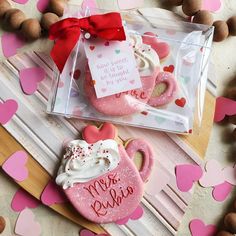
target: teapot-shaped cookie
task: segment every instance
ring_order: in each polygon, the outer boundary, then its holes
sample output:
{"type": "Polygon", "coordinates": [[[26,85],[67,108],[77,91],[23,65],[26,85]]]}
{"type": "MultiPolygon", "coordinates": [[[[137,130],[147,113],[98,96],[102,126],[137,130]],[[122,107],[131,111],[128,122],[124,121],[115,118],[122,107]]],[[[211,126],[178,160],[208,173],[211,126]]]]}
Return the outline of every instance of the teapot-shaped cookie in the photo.
{"type": "Polygon", "coordinates": [[[118,144],[116,140],[116,129],[112,124],[105,123],[99,130],[94,126],[88,126],[84,129],[83,136],[85,140],[74,140],[67,145],[66,152],[63,158],[56,180],[57,184],[62,186],[66,195],[72,204],[79,213],[90,221],[98,223],[104,223],[115,222],[124,218],[133,213],[140,203],[144,192],[144,184],[150,175],[153,164],[153,155],[150,145],[143,140],[139,139],[135,139],[128,141],[126,145],[118,144]],[[141,152],[143,157],[142,167],[139,171],[133,162],[136,152],[141,152]]]}

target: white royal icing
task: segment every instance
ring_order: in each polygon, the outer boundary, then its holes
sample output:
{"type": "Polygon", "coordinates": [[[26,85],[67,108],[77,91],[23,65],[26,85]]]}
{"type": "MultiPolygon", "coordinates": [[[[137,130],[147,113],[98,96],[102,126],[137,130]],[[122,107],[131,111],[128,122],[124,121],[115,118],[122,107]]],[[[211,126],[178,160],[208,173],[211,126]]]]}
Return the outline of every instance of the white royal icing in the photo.
{"type": "Polygon", "coordinates": [[[82,183],[87,182],[100,176],[114,169],[118,166],[120,159],[119,151],[117,141],[110,139],[102,141],[99,141],[93,144],[89,144],[83,140],[75,140],[69,143],[66,149],[66,153],[63,158],[61,165],[59,169],[57,178],[56,179],[56,183],[66,189],[73,186],[76,183],[82,183]]]}
{"type": "Polygon", "coordinates": [[[139,71],[141,76],[147,76],[151,75],[154,69],[159,67],[160,69],[160,60],[158,55],[154,49],[149,45],[143,43],[142,38],[140,35],[135,34],[131,34],[130,36],[129,34],[131,44],[133,47],[135,56],[139,71]]]}

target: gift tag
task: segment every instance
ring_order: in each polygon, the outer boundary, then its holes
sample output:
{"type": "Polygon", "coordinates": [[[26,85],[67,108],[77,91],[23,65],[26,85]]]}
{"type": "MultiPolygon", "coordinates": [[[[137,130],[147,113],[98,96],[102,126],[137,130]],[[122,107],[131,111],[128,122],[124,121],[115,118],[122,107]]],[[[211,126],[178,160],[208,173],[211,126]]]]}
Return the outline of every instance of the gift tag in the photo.
{"type": "Polygon", "coordinates": [[[96,38],[91,38],[84,40],[85,48],[85,52],[88,59],[88,62],[93,81],[92,82],[95,88],[97,98],[100,98],[131,90],[137,89],[142,87],[142,85],[133,50],[131,45],[128,41],[106,41],[102,39],[96,38]]]}

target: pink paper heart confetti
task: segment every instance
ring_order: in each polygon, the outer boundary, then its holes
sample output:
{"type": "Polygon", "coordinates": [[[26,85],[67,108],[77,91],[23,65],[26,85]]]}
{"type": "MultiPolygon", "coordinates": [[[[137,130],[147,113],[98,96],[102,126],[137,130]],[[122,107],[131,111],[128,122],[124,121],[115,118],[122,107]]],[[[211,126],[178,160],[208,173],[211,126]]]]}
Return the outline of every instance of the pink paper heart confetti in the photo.
{"type": "Polygon", "coordinates": [[[216,234],[217,230],[216,226],[214,225],[205,225],[203,221],[199,219],[195,219],[191,221],[189,227],[190,227],[190,231],[192,236],[214,236],[216,234]]]}
{"type": "Polygon", "coordinates": [[[42,194],[41,195],[41,200],[44,205],[50,206],[54,204],[63,203],[69,201],[66,198],[64,194],[61,190],[55,183],[54,181],[49,181],[49,182],[45,188],[42,194]]]}
{"type": "Polygon", "coordinates": [[[4,33],[1,38],[2,50],[5,57],[9,57],[14,56],[17,52],[17,50],[24,46],[25,42],[25,40],[21,37],[18,35],[14,33],[4,33]]]}
{"type": "Polygon", "coordinates": [[[144,0],[134,0],[136,1],[132,0],[117,0],[118,6],[119,8],[123,10],[125,9],[129,9],[138,8],[142,6],[144,2],[144,0]]]}
{"type": "Polygon", "coordinates": [[[194,182],[199,180],[201,177],[203,172],[200,166],[191,164],[184,164],[180,165],[177,165],[175,169],[177,186],[180,191],[184,192],[188,192],[192,187],[194,182]]]}
{"type": "Polygon", "coordinates": [[[143,215],[144,212],[141,206],[138,206],[137,208],[130,216],[126,217],[123,219],[116,221],[115,223],[119,225],[123,225],[127,223],[130,219],[132,220],[136,220],[140,219],[143,215]]]}
{"type": "Polygon", "coordinates": [[[236,101],[234,101],[230,99],[223,97],[218,97],[216,100],[215,114],[214,119],[215,122],[219,122],[223,120],[225,117],[226,116],[231,116],[236,114],[236,101]]]}
{"type": "Polygon", "coordinates": [[[4,125],[8,123],[15,114],[18,108],[18,104],[15,100],[11,99],[10,99],[2,103],[1,101],[0,104],[0,124],[4,125]]]}
{"type": "Polygon", "coordinates": [[[221,184],[225,181],[224,172],[223,174],[223,169],[218,161],[213,159],[209,161],[208,161],[205,166],[205,170],[206,170],[203,174],[202,178],[199,180],[199,184],[203,187],[210,187],[215,186],[221,184]]]}
{"type": "Polygon", "coordinates": [[[37,5],[37,9],[42,13],[43,13],[47,10],[50,0],[38,0],[37,5]]]}
{"type": "Polygon", "coordinates": [[[82,236],[110,236],[107,234],[96,234],[91,231],[87,229],[83,229],[81,230],[79,235],[82,236]]]}
{"type": "Polygon", "coordinates": [[[202,6],[202,10],[207,10],[212,12],[216,12],[220,10],[222,6],[222,1],[220,0],[203,0],[202,6]]]}
{"type": "Polygon", "coordinates": [[[234,185],[236,185],[236,170],[235,166],[227,166],[229,167],[225,167],[223,170],[225,181],[226,181],[231,184],[234,185]]]}
{"type": "Polygon", "coordinates": [[[216,186],[214,186],[212,193],[213,198],[217,201],[219,202],[223,202],[229,195],[232,191],[233,187],[233,185],[227,182],[225,182],[216,186]]]}
{"type": "Polygon", "coordinates": [[[39,223],[35,221],[35,216],[31,210],[29,209],[24,209],[19,215],[18,219],[17,220],[15,228],[15,232],[17,235],[26,236],[40,236],[41,232],[41,227],[39,223]]]}
{"type": "Polygon", "coordinates": [[[30,0],[11,0],[19,4],[25,4],[30,0]]]}
{"type": "Polygon", "coordinates": [[[28,156],[26,152],[24,151],[17,151],[6,160],[3,165],[2,168],[5,172],[7,174],[15,180],[19,182],[21,182],[28,178],[28,170],[26,166],[28,158],[28,156]]]}
{"type": "Polygon", "coordinates": [[[27,192],[21,188],[19,189],[18,189],[13,198],[11,203],[11,207],[13,211],[18,212],[19,212],[25,209],[26,208],[35,208],[39,206],[40,202],[36,199],[33,197],[27,192]]]}
{"type": "Polygon", "coordinates": [[[44,69],[39,67],[31,67],[33,68],[28,68],[20,70],[19,75],[20,82],[23,92],[28,95],[31,95],[37,90],[38,84],[39,83],[44,79],[46,74],[44,69]]]}

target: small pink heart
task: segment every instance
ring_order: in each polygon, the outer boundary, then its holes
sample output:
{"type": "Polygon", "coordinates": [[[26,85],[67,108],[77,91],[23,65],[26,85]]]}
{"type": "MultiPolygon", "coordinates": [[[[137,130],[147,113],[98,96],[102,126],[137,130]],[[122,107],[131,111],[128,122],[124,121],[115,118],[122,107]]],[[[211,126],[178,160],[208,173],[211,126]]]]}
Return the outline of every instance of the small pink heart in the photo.
{"type": "Polygon", "coordinates": [[[233,188],[233,185],[227,182],[225,182],[216,186],[214,186],[212,193],[214,199],[219,202],[223,202],[228,197],[231,192],[233,188]]]}
{"type": "Polygon", "coordinates": [[[98,54],[97,56],[98,58],[102,58],[102,54],[98,54]]]}
{"type": "Polygon", "coordinates": [[[130,84],[134,84],[135,82],[135,80],[131,80],[130,82],[129,80],[130,84]]]}
{"type": "Polygon", "coordinates": [[[37,9],[42,13],[43,13],[47,10],[50,0],[38,0],[37,5],[37,9]]]}
{"type": "Polygon", "coordinates": [[[222,5],[222,1],[220,0],[203,0],[202,9],[203,10],[207,10],[213,12],[219,11],[221,9],[222,5]]]}
{"type": "Polygon", "coordinates": [[[205,171],[203,174],[203,175],[199,181],[199,184],[204,187],[211,187],[216,186],[225,182],[225,174],[221,165],[217,160],[212,159],[207,162],[205,166],[205,171]]]}
{"type": "Polygon", "coordinates": [[[36,199],[33,197],[27,192],[21,188],[19,189],[18,189],[13,198],[11,203],[11,207],[15,212],[19,212],[25,209],[26,208],[35,208],[39,206],[40,202],[36,199]]]}
{"type": "Polygon", "coordinates": [[[109,46],[110,44],[108,40],[107,42],[105,42],[104,46],[105,44],[105,46],[109,46]]]}
{"type": "Polygon", "coordinates": [[[79,235],[82,236],[110,236],[107,234],[96,234],[91,231],[87,229],[83,229],[81,230],[79,235]]]}
{"type": "Polygon", "coordinates": [[[41,200],[44,205],[50,206],[54,204],[63,203],[68,201],[65,196],[63,192],[61,190],[55,183],[54,181],[49,181],[42,194],[41,195],[41,200]]]}
{"type": "Polygon", "coordinates": [[[225,117],[226,116],[231,116],[236,114],[236,101],[234,101],[230,99],[223,97],[218,97],[216,100],[215,114],[214,119],[215,122],[219,122],[223,120],[225,117]]]}
{"type": "Polygon", "coordinates": [[[35,221],[35,217],[33,213],[30,209],[24,209],[19,215],[18,220],[17,218],[15,229],[15,233],[18,235],[24,236],[28,235],[33,236],[40,236],[41,232],[41,227],[39,223],[35,221]]]}
{"type": "Polygon", "coordinates": [[[184,192],[188,192],[192,187],[194,182],[199,180],[201,177],[203,173],[201,167],[197,165],[189,164],[184,164],[182,165],[177,165],[175,169],[177,186],[180,191],[184,192]]]}
{"type": "Polygon", "coordinates": [[[5,172],[6,173],[15,180],[19,182],[21,182],[28,178],[28,170],[26,166],[28,160],[28,156],[26,152],[24,151],[17,151],[6,160],[3,165],[2,168],[5,172]]]}
{"type": "Polygon", "coordinates": [[[15,114],[18,108],[18,104],[15,100],[11,99],[8,100],[2,103],[0,101],[0,124],[4,125],[10,121],[11,119],[15,114]]]}
{"type": "Polygon", "coordinates": [[[19,4],[26,4],[28,1],[29,0],[11,0],[19,4]]]}
{"type": "Polygon", "coordinates": [[[24,46],[25,42],[25,40],[20,36],[14,33],[4,33],[1,38],[2,50],[5,57],[9,57],[14,56],[17,52],[17,50],[24,46]]]}
{"type": "Polygon", "coordinates": [[[144,212],[142,207],[140,206],[138,206],[136,210],[129,216],[128,216],[123,219],[116,221],[115,223],[119,225],[123,225],[127,223],[129,220],[129,219],[133,220],[137,220],[141,218],[142,217],[144,212]]]}
{"type": "Polygon", "coordinates": [[[46,74],[44,69],[39,67],[31,67],[33,68],[28,68],[20,70],[19,75],[20,82],[23,92],[28,95],[31,95],[37,90],[38,84],[39,83],[44,79],[46,74]]]}
{"type": "Polygon", "coordinates": [[[98,8],[97,5],[96,0],[83,0],[81,7],[83,12],[84,13],[85,13],[87,8],[89,8],[90,12],[91,15],[96,14],[96,8],[98,8]]]}
{"type": "Polygon", "coordinates": [[[217,230],[216,226],[214,225],[205,225],[203,221],[199,219],[195,219],[191,221],[189,227],[190,227],[191,235],[194,236],[214,236],[216,234],[217,230]]]}
{"type": "Polygon", "coordinates": [[[104,94],[107,90],[106,88],[102,88],[101,90],[104,94]]]}

